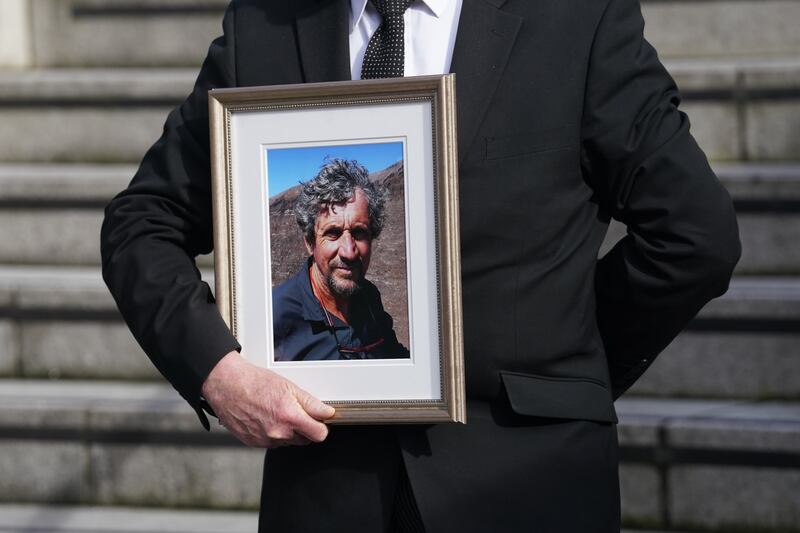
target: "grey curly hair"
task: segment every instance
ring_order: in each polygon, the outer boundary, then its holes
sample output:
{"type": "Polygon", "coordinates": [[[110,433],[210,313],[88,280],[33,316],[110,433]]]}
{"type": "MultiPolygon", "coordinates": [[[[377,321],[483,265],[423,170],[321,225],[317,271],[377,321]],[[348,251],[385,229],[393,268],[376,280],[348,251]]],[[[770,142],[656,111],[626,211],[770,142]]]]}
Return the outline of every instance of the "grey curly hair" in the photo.
{"type": "Polygon", "coordinates": [[[328,159],[315,177],[306,182],[301,182],[302,189],[295,203],[295,212],[296,220],[309,243],[315,243],[315,224],[318,215],[330,206],[344,203],[354,196],[356,189],[361,189],[367,197],[371,236],[376,239],[383,229],[387,191],[385,187],[369,180],[369,174],[366,168],[354,160],[336,159],[328,159]]]}

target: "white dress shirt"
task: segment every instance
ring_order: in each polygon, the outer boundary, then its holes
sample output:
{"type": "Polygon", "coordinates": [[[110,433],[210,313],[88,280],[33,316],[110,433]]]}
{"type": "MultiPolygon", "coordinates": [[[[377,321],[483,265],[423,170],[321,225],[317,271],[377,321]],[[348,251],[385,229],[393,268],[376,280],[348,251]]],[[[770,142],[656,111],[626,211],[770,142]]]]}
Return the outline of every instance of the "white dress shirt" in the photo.
{"type": "MultiPolygon", "coordinates": [[[[414,0],[404,15],[405,28],[404,39],[404,70],[405,76],[440,74],[449,72],[461,8],[463,0],[414,0]]],[[[351,20],[349,40],[351,72],[353,81],[360,79],[364,53],[370,38],[380,25],[382,18],[373,5],[367,0],[351,0],[351,20]]]]}

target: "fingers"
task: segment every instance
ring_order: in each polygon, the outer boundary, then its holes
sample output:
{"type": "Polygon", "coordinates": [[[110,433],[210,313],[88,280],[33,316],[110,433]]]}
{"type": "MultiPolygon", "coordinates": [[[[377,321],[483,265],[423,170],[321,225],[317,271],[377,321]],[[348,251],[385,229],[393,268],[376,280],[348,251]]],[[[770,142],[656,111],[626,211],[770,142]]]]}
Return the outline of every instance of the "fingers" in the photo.
{"type": "Polygon", "coordinates": [[[313,442],[321,442],[328,436],[328,427],[319,421],[331,418],[335,413],[335,409],[319,400],[302,389],[297,388],[295,394],[296,399],[303,411],[302,415],[293,420],[296,432],[306,437],[313,442]]]}
{"type": "Polygon", "coordinates": [[[257,369],[248,363],[239,361],[234,357],[231,364],[218,364],[219,370],[227,372],[223,379],[212,381],[206,379],[207,399],[230,433],[249,446],[270,447],[307,444],[322,441],[328,436],[328,427],[320,421],[331,418],[335,413],[334,409],[282,377],[266,369],[257,369]]]}
{"type": "Polygon", "coordinates": [[[288,446],[305,445],[315,442],[321,442],[327,437],[327,427],[323,424],[313,419],[301,409],[299,405],[295,404],[290,413],[285,413],[282,421],[265,430],[266,440],[261,446],[268,448],[288,446]]]}
{"type": "Polygon", "coordinates": [[[328,434],[328,427],[324,424],[313,419],[307,415],[296,423],[295,430],[296,433],[303,436],[312,442],[320,442],[324,441],[328,434]]]}
{"type": "Polygon", "coordinates": [[[331,418],[335,413],[335,409],[303,390],[298,388],[295,394],[297,400],[306,413],[317,420],[325,420],[331,418]]]}
{"type": "MultiPolygon", "coordinates": [[[[281,427],[272,427],[268,430],[262,428],[262,431],[252,432],[248,431],[248,428],[231,425],[235,427],[227,427],[228,431],[244,444],[250,447],[267,448],[274,448],[288,446],[304,446],[316,441],[312,441],[304,435],[292,429],[290,424],[285,424],[281,427]]],[[[310,418],[306,415],[302,414],[306,419],[310,418]]]]}
{"type": "Polygon", "coordinates": [[[286,420],[287,426],[291,428],[294,433],[302,436],[313,442],[322,442],[328,436],[328,429],[326,425],[316,420],[310,416],[297,404],[296,410],[289,415],[286,420]]]}

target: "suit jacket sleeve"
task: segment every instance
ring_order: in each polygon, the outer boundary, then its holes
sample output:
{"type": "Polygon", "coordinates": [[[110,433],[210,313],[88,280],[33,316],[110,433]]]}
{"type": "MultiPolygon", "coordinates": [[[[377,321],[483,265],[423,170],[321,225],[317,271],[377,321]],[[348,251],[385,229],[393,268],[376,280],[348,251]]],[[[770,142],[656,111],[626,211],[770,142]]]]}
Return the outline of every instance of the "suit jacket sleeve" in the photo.
{"type": "Polygon", "coordinates": [[[643,21],[637,0],[610,0],[596,33],[591,54],[583,119],[582,164],[605,210],[628,226],[628,233],[596,266],[596,287],[598,323],[608,359],[614,397],[621,395],[709,300],[724,293],[740,253],[737,224],[730,197],[713,174],[704,155],[689,132],[689,119],[678,109],[679,95],[675,84],[659,62],[655,50],[643,39],[643,21]]]}
{"type": "Polygon", "coordinates": [[[160,138],[148,151],[129,187],[112,200],[107,207],[101,235],[101,248],[104,278],[134,336],[159,370],[197,411],[201,405],[200,388],[209,372],[224,355],[240,347],[218,313],[210,287],[201,280],[194,259],[196,255],[210,252],[213,244],[211,202],[207,92],[210,88],[231,86],[235,83],[232,6],[223,18],[224,35],[212,43],[193,90],[186,100],[169,115],[160,138]]]}

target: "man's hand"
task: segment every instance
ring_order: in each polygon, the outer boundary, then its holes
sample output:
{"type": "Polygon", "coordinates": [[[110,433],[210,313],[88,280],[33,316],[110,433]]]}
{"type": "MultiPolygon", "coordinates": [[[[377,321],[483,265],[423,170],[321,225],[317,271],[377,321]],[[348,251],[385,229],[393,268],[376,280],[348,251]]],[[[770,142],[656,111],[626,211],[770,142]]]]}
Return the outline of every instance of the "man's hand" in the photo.
{"type": "Polygon", "coordinates": [[[248,446],[271,448],[289,445],[299,445],[322,441],[327,437],[328,429],[321,421],[333,417],[335,410],[296,386],[288,380],[271,371],[254,365],[245,360],[237,351],[226,354],[213,369],[202,386],[202,393],[223,425],[237,438],[248,446]]]}

